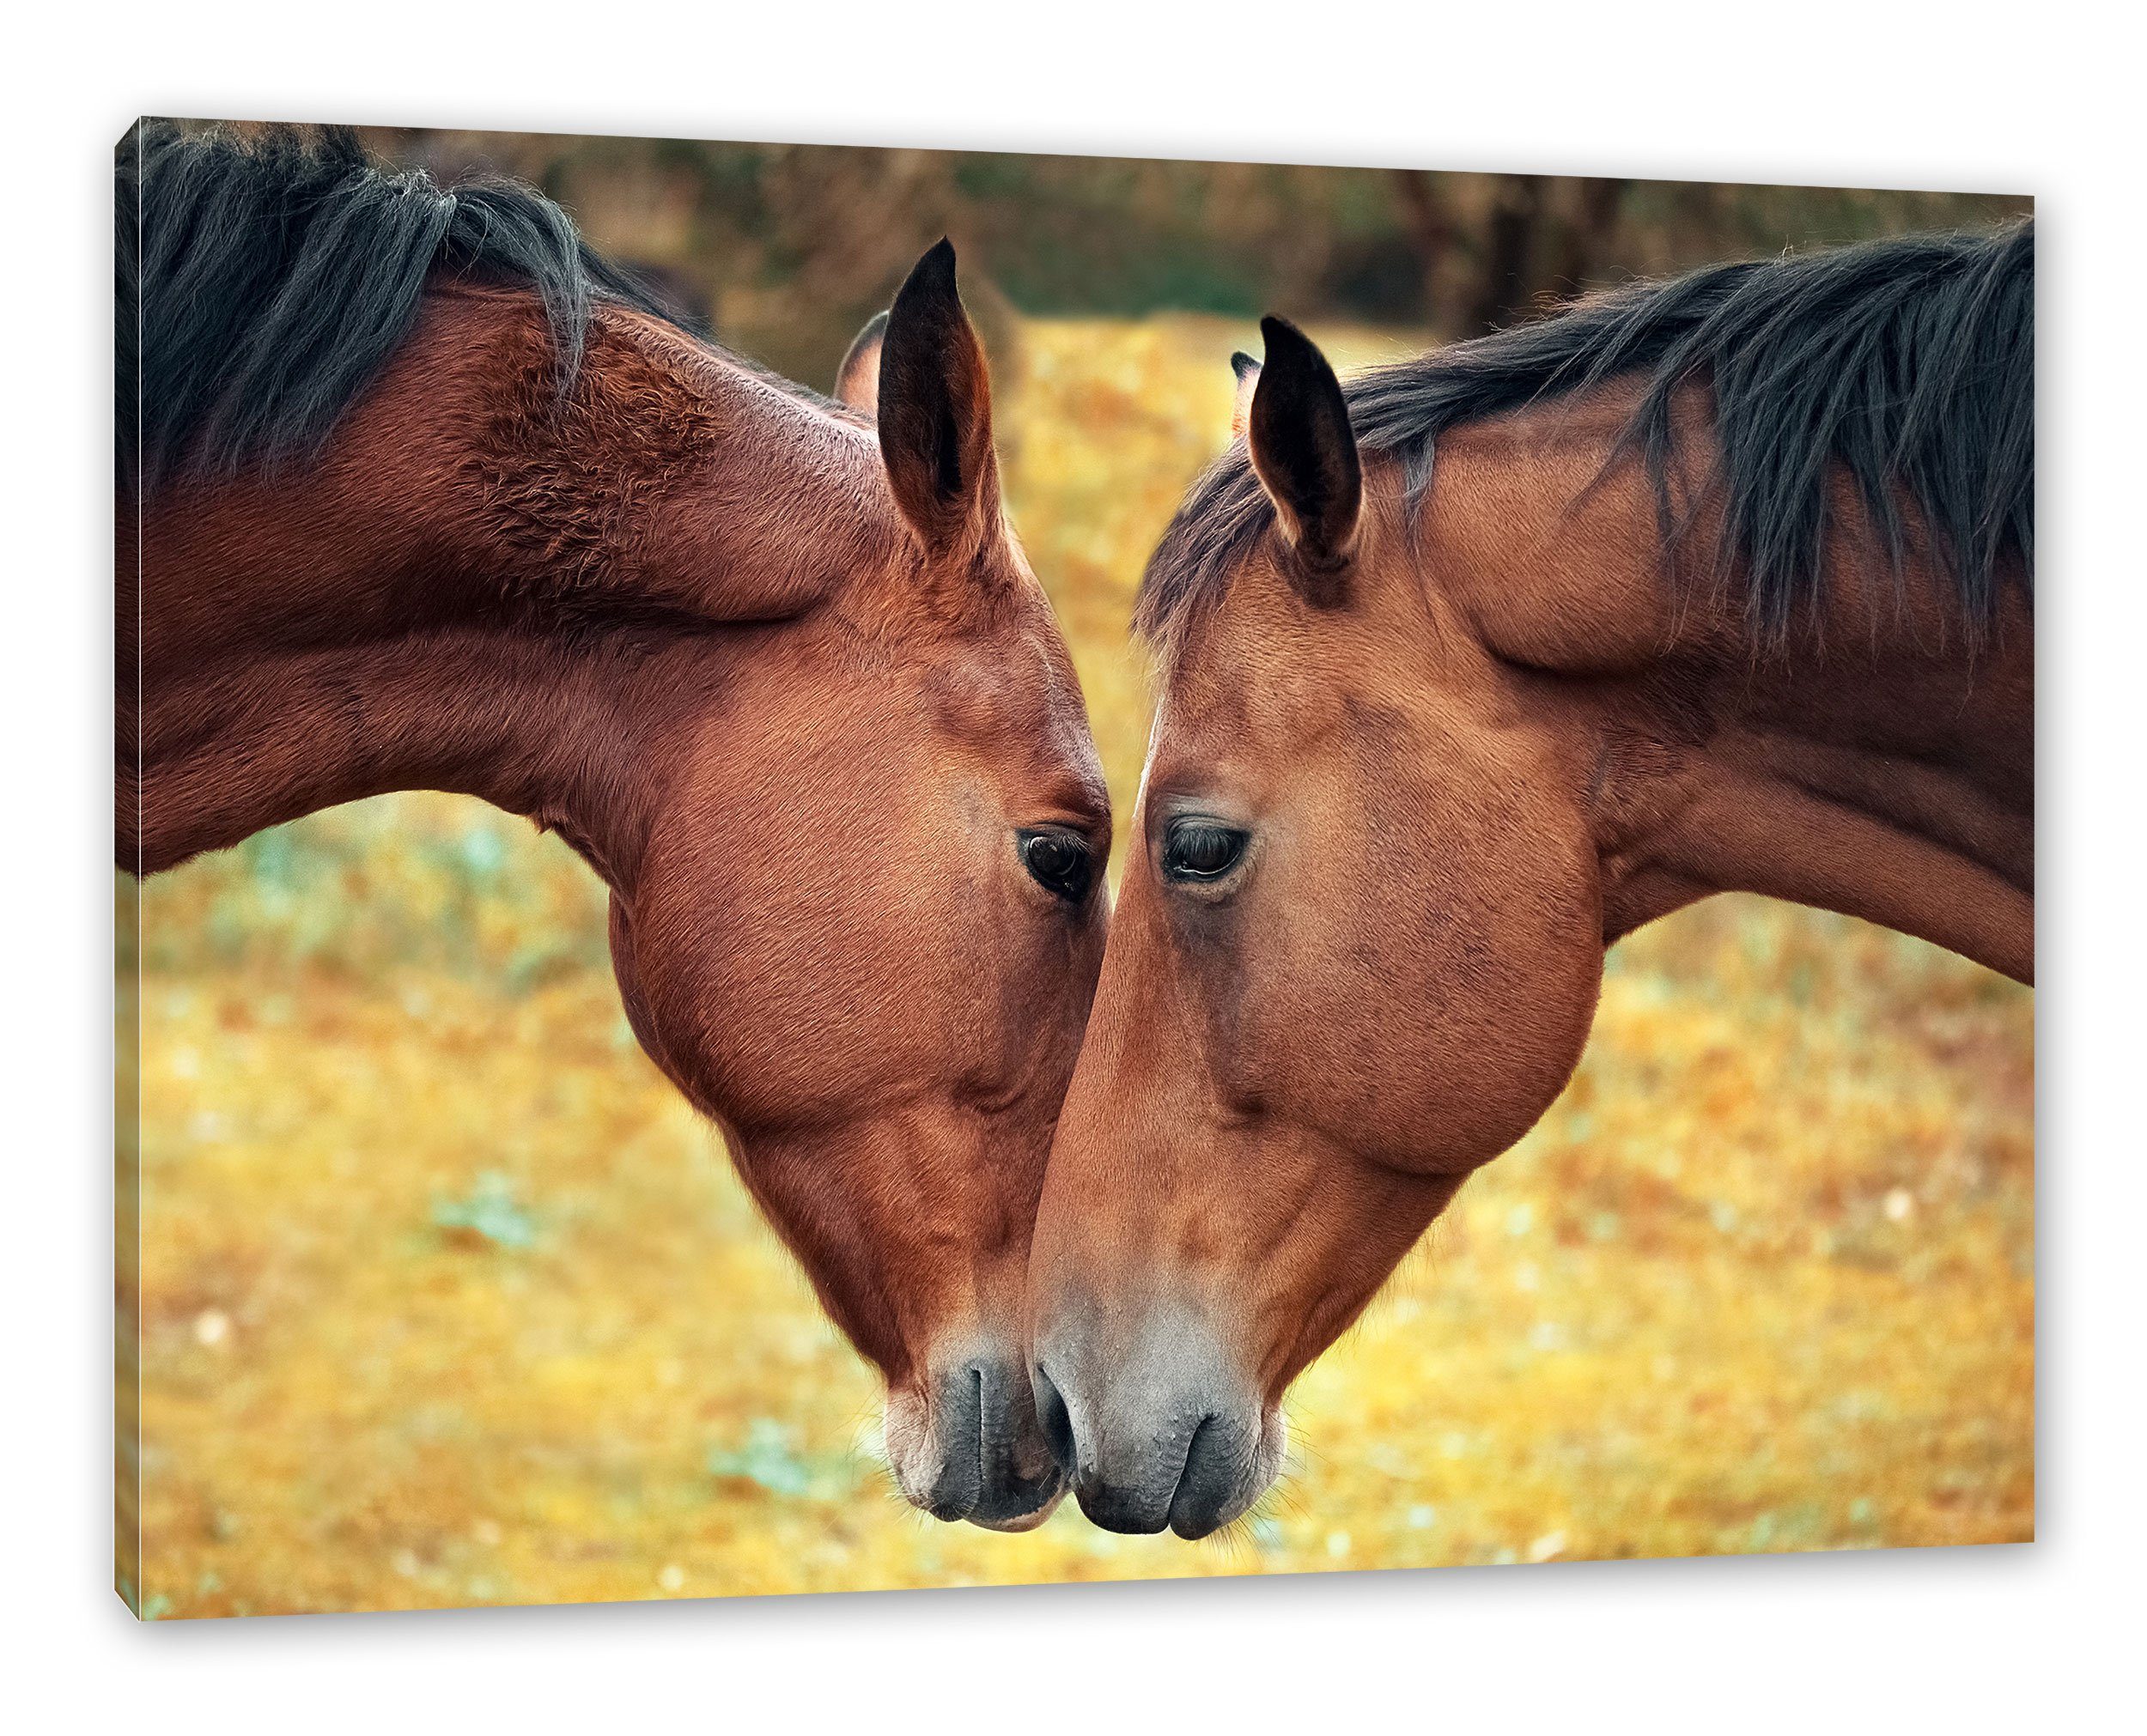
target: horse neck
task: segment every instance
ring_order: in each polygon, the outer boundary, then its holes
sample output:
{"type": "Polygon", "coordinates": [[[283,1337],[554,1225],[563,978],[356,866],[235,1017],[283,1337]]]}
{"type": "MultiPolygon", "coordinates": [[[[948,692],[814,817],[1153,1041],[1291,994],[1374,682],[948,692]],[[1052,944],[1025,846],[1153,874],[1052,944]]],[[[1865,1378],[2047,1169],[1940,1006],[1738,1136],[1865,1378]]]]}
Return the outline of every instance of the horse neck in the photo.
{"type": "Polygon", "coordinates": [[[1838,639],[1770,665],[1749,655],[1676,655],[1610,701],[1600,741],[1597,825],[1605,866],[1607,939],[1697,897],[1730,889],[1761,893],[1847,914],[1933,941],[2023,981],[2033,978],[2032,632],[2023,607],[2010,607],[1992,645],[1971,653],[1955,622],[1949,646],[1899,629],[1858,635],[1857,621],[1830,607],[1838,639]]]}
{"type": "Polygon", "coordinates": [[[542,318],[528,298],[478,294],[430,299],[412,337],[315,461],[288,474],[165,489],[120,515],[118,847],[121,865],[149,873],[334,803],[404,788],[468,792],[563,830],[616,886],[630,880],[681,710],[704,702],[726,663],[814,605],[872,547],[869,439],[637,315],[599,314],[570,406],[556,413],[542,318]]]}
{"type": "MultiPolygon", "coordinates": [[[[1740,577],[1714,584],[1712,527],[1704,518],[1666,562],[1651,489],[1631,476],[1586,492],[1608,447],[1582,438],[1577,450],[1539,451],[1541,516],[1531,536],[1507,475],[1494,515],[1474,511],[1463,592],[1463,610],[1501,659],[1548,677],[1540,687],[1595,833],[1603,869],[1605,944],[1671,910],[1720,891],[1750,891],[1845,913],[1933,941],[2024,981],[2033,972],[2033,622],[2016,572],[2008,575],[1998,618],[1979,629],[1963,617],[1950,576],[1914,551],[1898,572],[1846,486],[1834,489],[1818,604],[1778,645],[1757,646],[1744,614],[1740,577]]],[[[1513,463],[1510,441],[1439,455],[1463,495],[1487,461],[1513,463]]]]}

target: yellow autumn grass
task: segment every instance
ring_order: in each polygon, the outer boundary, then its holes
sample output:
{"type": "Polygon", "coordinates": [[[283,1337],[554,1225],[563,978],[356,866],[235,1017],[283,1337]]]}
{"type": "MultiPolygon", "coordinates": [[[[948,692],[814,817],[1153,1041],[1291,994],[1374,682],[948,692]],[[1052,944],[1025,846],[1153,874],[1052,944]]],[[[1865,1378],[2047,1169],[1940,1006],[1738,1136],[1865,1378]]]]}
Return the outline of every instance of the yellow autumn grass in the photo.
{"type": "MultiPolygon", "coordinates": [[[[1207,1545],[1107,1535],[1067,1508],[1023,1538],[934,1524],[899,1504],[873,1456],[876,1387],[743,1194],[720,1146],[633,1047],[607,976],[599,889],[563,848],[471,802],[420,794],[326,813],[149,883],[143,893],[142,1607],[161,1616],[658,1597],[2004,1540],[2029,1536],[2033,1513],[2033,1043],[2030,995],[1957,958],[1847,920],[1739,899],[1688,912],[1618,949],[1582,1072],[1535,1133],[1475,1180],[1372,1312],[1296,1389],[1292,1474],[1255,1517],[1207,1545]]],[[[1218,447],[1231,394],[1225,356],[1254,335],[1220,321],[1033,323],[1007,402],[1013,509],[1074,643],[1116,802],[1128,810],[1148,720],[1146,677],[1124,628],[1140,564],[1189,477],[1218,447]]],[[[1368,333],[1333,345],[1346,367],[1401,347],[1368,333]]]]}

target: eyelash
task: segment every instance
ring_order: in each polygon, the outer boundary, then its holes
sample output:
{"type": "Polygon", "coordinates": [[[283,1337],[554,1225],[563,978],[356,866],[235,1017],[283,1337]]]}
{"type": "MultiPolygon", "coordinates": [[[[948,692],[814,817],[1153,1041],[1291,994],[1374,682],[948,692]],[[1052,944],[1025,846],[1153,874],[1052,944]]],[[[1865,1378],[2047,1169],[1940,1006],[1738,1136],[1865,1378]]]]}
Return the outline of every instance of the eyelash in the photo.
{"type": "Polygon", "coordinates": [[[1242,861],[1250,835],[1242,829],[1207,819],[1184,818],[1172,822],[1166,833],[1162,853],[1162,870],[1165,878],[1183,883],[1211,883],[1227,877],[1242,861]]]}
{"type": "Polygon", "coordinates": [[[1055,829],[1043,829],[1020,833],[1019,848],[1025,869],[1037,883],[1072,905],[1084,901],[1093,882],[1093,853],[1086,841],[1074,833],[1055,829]],[[1050,859],[1055,850],[1066,850],[1071,859],[1062,865],[1054,865],[1050,859]]]}

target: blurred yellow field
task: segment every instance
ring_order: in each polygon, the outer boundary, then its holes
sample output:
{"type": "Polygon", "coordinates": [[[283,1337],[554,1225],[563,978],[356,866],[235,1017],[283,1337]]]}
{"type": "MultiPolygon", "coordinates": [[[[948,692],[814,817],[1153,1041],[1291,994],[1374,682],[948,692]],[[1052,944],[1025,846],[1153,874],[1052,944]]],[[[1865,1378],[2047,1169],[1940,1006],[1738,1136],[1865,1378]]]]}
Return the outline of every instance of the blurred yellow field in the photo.
{"type": "MultiPolygon", "coordinates": [[[[1925,944],[1816,912],[1724,899],[1645,932],[1612,954],[1602,1015],[1579,1077],[1530,1138],[1475,1179],[1372,1314],[1297,1388],[1292,1474],[1256,1515],[1207,1545],[1104,1533],[1071,1507],[1021,1538],[932,1523],[901,1503],[873,1458],[877,1381],[823,1318],[806,1280],[745,1199],[720,1145],[634,1046],[608,977],[601,888],[563,847],[472,801],[416,794],[332,810],[148,883],[142,890],[142,1607],[157,1616],[549,1601],[2016,1540],[2034,1529],[2033,996],[1925,944]]],[[[1232,386],[1226,357],[1254,334],[1221,319],[1027,322],[1000,385],[1011,507],[1073,643],[1118,812],[1129,812],[1148,723],[1148,676],[1125,628],[1141,564],[1189,477],[1221,445],[1232,386]]],[[[1343,371],[1415,346],[1394,334],[1321,331],[1343,371]]]]}

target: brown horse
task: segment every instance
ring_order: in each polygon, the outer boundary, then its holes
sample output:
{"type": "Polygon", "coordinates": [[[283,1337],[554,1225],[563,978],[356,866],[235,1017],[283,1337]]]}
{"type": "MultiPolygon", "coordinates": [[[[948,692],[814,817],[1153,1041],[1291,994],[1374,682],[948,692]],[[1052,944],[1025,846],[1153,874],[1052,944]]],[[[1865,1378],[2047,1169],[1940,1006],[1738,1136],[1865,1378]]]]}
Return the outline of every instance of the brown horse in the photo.
{"type": "Polygon", "coordinates": [[[1974,241],[1905,240],[1629,288],[1546,320],[1370,374],[1345,390],[1302,334],[1270,319],[1240,444],[1192,492],[1150,564],[1139,624],[1161,647],[1165,683],[1100,988],[1051,1157],[1031,1261],[1032,1338],[1041,1413],[1086,1513],[1108,1527],[1201,1535],[1245,1510],[1277,1470],[1283,1389],[1350,1322],[1471,1171],[1517,1140],[1563,1089],[1589,1033],[1606,947],[1645,922],[1715,892],[1741,889],[1847,913],[1925,938],[2025,981],[2033,963],[2032,231],[1974,241]]]}
{"type": "Polygon", "coordinates": [[[118,859],[147,874],[329,804],[402,788],[470,792],[560,833],[610,887],[611,953],[630,1023],[655,1064],[723,1130],[740,1172],[841,1326],[887,1380],[889,1456],[904,1494],[937,1515],[1013,1529],[1042,1520],[1061,1485],[1036,1424],[1023,1348],[1021,1290],[1043,1163],[1101,959],[1108,798],[1067,651],[1001,513],[984,355],[958,300],[950,246],[924,255],[851,378],[876,390],[878,418],[771,379],[680,329],[581,244],[558,208],[524,188],[383,174],[347,139],[191,136],[150,125],[121,149],[118,859]]]}

